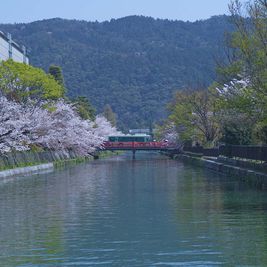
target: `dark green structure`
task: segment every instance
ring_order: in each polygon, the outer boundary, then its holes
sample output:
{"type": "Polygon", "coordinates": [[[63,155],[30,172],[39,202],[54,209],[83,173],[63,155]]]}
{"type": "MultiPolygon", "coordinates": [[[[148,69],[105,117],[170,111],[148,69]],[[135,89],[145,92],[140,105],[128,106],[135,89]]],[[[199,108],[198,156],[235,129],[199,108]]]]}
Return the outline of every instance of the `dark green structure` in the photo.
{"type": "Polygon", "coordinates": [[[113,142],[148,142],[152,141],[150,135],[126,135],[124,136],[109,136],[108,141],[113,142]]]}

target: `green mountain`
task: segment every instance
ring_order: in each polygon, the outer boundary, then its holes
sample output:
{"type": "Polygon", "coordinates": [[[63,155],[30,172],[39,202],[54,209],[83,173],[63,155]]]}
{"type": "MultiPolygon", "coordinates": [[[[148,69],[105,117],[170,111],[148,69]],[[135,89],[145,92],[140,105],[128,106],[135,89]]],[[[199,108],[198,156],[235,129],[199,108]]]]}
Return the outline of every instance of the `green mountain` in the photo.
{"type": "Polygon", "coordinates": [[[47,71],[51,63],[62,67],[69,96],[73,97],[78,95],[87,96],[100,113],[106,104],[110,104],[112,108],[118,115],[119,125],[123,128],[148,127],[154,122],[165,116],[166,103],[171,99],[173,92],[186,86],[208,85],[215,77],[215,58],[223,58],[223,52],[224,32],[234,30],[227,16],[218,16],[202,21],[190,22],[163,20],[139,16],[132,16],[101,23],[60,19],[51,19],[25,24],[0,24],[0,30],[11,33],[16,41],[25,45],[29,50],[29,56],[32,65],[41,67],[47,71]]]}

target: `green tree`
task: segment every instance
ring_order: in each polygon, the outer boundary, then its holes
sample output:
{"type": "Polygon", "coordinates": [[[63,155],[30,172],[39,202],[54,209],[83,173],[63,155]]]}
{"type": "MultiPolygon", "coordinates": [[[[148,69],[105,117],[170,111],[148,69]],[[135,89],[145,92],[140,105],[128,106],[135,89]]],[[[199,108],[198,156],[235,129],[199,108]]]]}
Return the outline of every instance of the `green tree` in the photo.
{"type": "Polygon", "coordinates": [[[193,91],[188,89],[186,90],[176,92],[175,98],[173,102],[169,108],[171,112],[169,119],[174,123],[179,134],[180,140],[187,141],[191,140],[200,142],[206,146],[212,146],[219,139],[220,129],[216,119],[216,115],[215,102],[213,95],[207,90],[203,90],[193,91]]]}
{"type": "Polygon", "coordinates": [[[248,79],[241,79],[239,80],[235,79],[228,84],[221,87],[217,85],[213,85],[213,89],[215,93],[216,99],[215,103],[217,120],[219,122],[222,134],[222,137],[220,141],[230,144],[243,145],[247,145],[253,143],[253,131],[258,120],[261,115],[261,112],[258,108],[257,102],[253,95],[253,90],[250,85],[248,79]]]}
{"type": "Polygon", "coordinates": [[[218,114],[218,120],[220,123],[221,130],[222,134],[222,139],[221,137],[220,141],[225,143],[227,144],[240,145],[248,145],[252,143],[253,141],[253,127],[255,126],[255,122],[251,117],[244,113],[241,113],[233,109],[224,110],[226,109],[222,110],[218,114]]]}
{"type": "Polygon", "coordinates": [[[42,69],[36,68],[32,66],[21,63],[14,62],[12,59],[7,61],[2,61],[0,64],[0,88],[3,94],[10,98],[14,99],[17,101],[25,102],[29,100],[34,101],[38,101],[42,99],[56,99],[60,98],[64,96],[64,90],[51,76],[46,74],[42,69]]]}
{"type": "Polygon", "coordinates": [[[73,102],[81,118],[85,119],[86,120],[95,120],[95,115],[96,111],[94,107],[91,104],[88,99],[88,98],[81,96],[80,96],[76,98],[71,102],[73,102]]]}
{"type": "Polygon", "coordinates": [[[232,47],[236,49],[235,58],[232,63],[240,62],[240,74],[244,74],[250,78],[252,87],[258,95],[258,97],[267,96],[267,0],[257,0],[247,3],[245,7],[245,14],[243,14],[243,9],[244,5],[241,4],[240,0],[231,1],[230,8],[232,16],[232,20],[238,30],[232,34],[232,47]],[[249,19],[246,18],[248,15],[249,19]]]}
{"type": "Polygon", "coordinates": [[[103,113],[103,116],[110,122],[113,127],[116,127],[116,115],[113,111],[110,105],[108,104],[106,105],[105,105],[103,113]]]}
{"type": "Polygon", "coordinates": [[[232,17],[232,21],[236,27],[236,31],[232,35],[228,44],[231,49],[229,65],[218,68],[220,78],[218,88],[223,88],[219,97],[219,106],[223,115],[221,121],[224,134],[223,140],[240,144],[244,144],[262,142],[266,142],[265,133],[267,125],[267,0],[256,0],[248,2],[245,6],[238,0],[234,0],[229,6],[232,17]]]}
{"type": "Polygon", "coordinates": [[[48,72],[49,74],[53,76],[56,81],[63,87],[64,87],[64,79],[61,67],[59,66],[54,65],[50,65],[48,72]]]}

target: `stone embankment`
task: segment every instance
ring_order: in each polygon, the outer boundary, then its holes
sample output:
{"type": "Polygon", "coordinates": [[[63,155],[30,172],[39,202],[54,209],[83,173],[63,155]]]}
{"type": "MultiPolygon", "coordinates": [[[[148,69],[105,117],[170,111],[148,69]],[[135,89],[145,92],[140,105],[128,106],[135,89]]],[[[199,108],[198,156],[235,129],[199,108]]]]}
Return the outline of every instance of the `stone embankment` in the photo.
{"type": "Polygon", "coordinates": [[[46,151],[36,152],[32,151],[28,151],[18,152],[18,151],[5,154],[0,156],[0,178],[17,175],[29,173],[42,171],[46,169],[52,169],[56,166],[60,165],[65,162],[72,161],[79,161],[82,159],[71,150],[57,151],[48,150],[46,151]]]}
{"type": "Polygon", "coordinates": [[[191,163],[197,166],[209,169],[226,175],[230,177],[235,177],[243,181],[245,181],[252,185],[259,186],[257,187],[267,188],[267,165],[263,163],[258,163],[250,161],[243,160],[233,159],[222,157],[214,158],[196,157],[192,155],[180,154],[175,156],[176,159],[180,159],[186,162],[191,163]]]}
{"type": "Polygon", "coordinates": [[[37,173],[46,170],[55,168],[53,163],[48,163],[46,164],[41,164],[34,166],[25,167],[10,169],[2,171],[0,171],[0,178],[7,178],[5,177],[20,175],[32,173],[37,173]]]}

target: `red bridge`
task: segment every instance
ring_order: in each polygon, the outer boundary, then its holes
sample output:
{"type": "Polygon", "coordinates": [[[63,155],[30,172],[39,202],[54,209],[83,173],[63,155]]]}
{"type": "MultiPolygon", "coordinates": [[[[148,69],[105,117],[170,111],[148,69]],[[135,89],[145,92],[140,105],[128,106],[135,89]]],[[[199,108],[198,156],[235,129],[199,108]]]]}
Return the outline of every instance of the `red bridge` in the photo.
{"type": "Polygon", "coordinates": [[[103,149],[106,150],[165,150],[176,149],[178,145],[166,142],[114,142],[106,141],[108,142],[104,142],[103,149]]]}
{"type": "Polygon", "coordinates": [[[117,151],[117,150],[124,151],[132,151],[134,157],[136,151],[176,151],[180,149],[177,145],[177,144],[166,142],[113,142],[107,141],[105,142],[104,142],[102,150],[117,151]]]}

